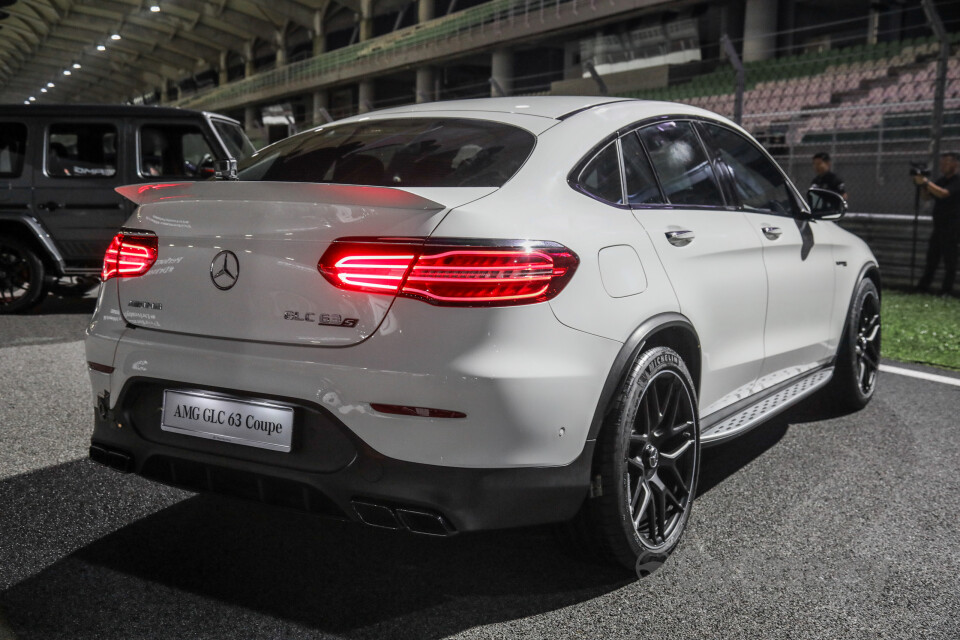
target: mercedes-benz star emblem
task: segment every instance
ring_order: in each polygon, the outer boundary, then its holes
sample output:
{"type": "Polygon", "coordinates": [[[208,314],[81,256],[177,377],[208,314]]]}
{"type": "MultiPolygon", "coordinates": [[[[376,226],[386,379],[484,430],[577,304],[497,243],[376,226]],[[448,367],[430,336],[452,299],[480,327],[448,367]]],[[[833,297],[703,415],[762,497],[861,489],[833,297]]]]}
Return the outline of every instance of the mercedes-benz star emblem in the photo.
{"type": "Polygon", "coordinates": [[[211,263],[210,272],[211,280],[216,287],[221,290],[230,290],[236,283],[239,276],[239,262],[237,257],[232,251],[224,250],[218,253],[213,259],[211,263]]]}

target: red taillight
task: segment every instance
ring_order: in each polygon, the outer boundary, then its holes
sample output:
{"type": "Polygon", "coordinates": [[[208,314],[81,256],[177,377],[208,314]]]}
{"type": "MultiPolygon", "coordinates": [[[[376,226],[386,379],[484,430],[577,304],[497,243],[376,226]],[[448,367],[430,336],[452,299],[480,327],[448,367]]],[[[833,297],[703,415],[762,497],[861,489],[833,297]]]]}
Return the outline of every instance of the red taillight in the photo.
{"type": "Polygon", "coordinates": [[[432,304],[451,306],[490,306],[513,305],[546,301],[557,295],[571,278],[580,260],[573,252],[557,243],[533,242],[494,244],[466,243],[437,240],[402,239],[361,241],[350,240],[334,242],[321,258],[318,268],[329,281],[341,288],[357,291],[386,293],[422,299],[432,304]]]}
{"type": "Polygon", "coordinates": [[[158,238],[154,235],[150,235],[120,232],[116,235],[111,242],[105,254],[101,277],[103,281],[116,277],[134,277],[144,275],[156,262],[158,250],[158,238]]]}

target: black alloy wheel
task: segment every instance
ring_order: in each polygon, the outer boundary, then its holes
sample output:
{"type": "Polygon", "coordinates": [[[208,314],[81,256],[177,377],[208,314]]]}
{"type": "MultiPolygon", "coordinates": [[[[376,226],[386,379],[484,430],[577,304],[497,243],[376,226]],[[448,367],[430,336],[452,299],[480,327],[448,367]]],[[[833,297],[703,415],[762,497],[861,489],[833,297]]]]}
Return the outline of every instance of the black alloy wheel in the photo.
{"type": "Polygon", "coordinates": [[[598,438],[594,464],[592,493],[570,528],[588,548],[605,559],[617,562],[641,576],[651,571],[641,571],[641,566],[658,566],[678,544],[688,521],[696,490],[700,461],[699,421],[695,388],[685,363],[674,350],[666,347],[655,347],[641,353],[626,376],[598,438]]]}
{"type": "Polygon", "coordinates": [[[879,293],[873,281],[864,278],[858,285],[848,312],[844,333],[841,339],[832,381],[829,388],[835,404],[842,410],[858,410],[866,406],[876,391],[880,361],[882,328],[881,323],[881,306],[879,293]]]}
{"type": "Polygon", "coordinates": [[[697,447],[695,409],[687,387],[679,372],[668,369],[658,373],[649,380],[640,400],[640,408],[633,423],[625,454],[627,477],[626,495],[633,529],[644,546],[652,551],[661,551],[684,521],[693,498],[692,490],[697,466],[697,447]]]}
{"type": "Polygon", "coordinates": [[[44,269],[42,261],[28,246],[16,239],[10,238],[0,238],[0,314],[11,314],[25,311],[37,304],[42,299],[43,293],[44,269]]]}
{"type": "Polygon", "coordinates": [[[861,394],[868,397],[872,395],[878,374],[880,357],[880,334],[881,330],[880,315],[880,305],[878,296],[873,292],[865,295],[859,310],[856,341],[854,351],[857,363],[857,383],[861,394]]]}

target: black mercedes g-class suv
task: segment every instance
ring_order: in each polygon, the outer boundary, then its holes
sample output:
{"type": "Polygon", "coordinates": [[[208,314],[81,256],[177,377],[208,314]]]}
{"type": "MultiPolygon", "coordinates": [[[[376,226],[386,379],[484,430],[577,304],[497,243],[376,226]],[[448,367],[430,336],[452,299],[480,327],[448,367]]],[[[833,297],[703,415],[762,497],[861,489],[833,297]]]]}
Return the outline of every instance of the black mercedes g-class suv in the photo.
{"type": "Polygon", "coordinates": [[[0,314],[22,312],[41,302],[47,292],[82,295],[98,283],[104,253],[113,236],[132,211],[132,204],[114,191],[117,186],[140,182],[204,179],[214,174],[214,162],[232,157],[240,160],[255,150],[236,120],[210,113],[162,107],[66,104],[62,105],[0,105],[0,314]]]}

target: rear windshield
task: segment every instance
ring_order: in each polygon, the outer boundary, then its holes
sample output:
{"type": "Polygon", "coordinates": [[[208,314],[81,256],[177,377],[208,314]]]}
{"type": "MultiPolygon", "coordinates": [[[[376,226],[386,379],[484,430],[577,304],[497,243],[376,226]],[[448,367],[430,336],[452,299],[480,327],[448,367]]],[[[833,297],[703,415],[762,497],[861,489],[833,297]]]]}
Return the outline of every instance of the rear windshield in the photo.
{"type": "Polygon", "coordinates": [[[321,127],[281,141],[262,150],[240,163],[238,175],[241,180],[331,183],[403,187],[434,187],[501,186],[515,174],[533,150],[535,135],[514,126],[479,120],[444,118],[406,118],[357,122],[321,127]]]}

